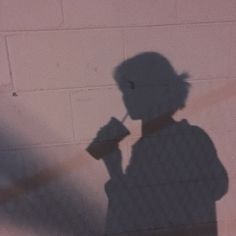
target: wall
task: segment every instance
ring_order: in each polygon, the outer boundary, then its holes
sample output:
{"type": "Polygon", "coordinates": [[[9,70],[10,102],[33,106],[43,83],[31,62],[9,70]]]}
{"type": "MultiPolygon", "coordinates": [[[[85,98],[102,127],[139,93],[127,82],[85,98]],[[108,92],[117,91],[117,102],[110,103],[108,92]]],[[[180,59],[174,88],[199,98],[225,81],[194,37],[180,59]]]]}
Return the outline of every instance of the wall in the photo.
{"type": "MultiPolygon", "coordinates": [[[[218,236],[230,236],[235,234],[236,213],[235,206],[236,193],[235,176],[236,164],[234,148],[235,135],[236,75],[236,0],[197,0],[124,0],[120,1],[110,0],[20,0],[0,0],[0,128],[1,138],[0,147],[1,189],[8,189],[11,193],[4,198],[0,208],[1,225],[0,230],[1,235],[58,235],[58,230],[63,235],[99,235],[104,232],[107,200],[104,190],[104,184],[109,178],[102,161],[96,161],[85,152],[85,148],[99,129],[113,116],[121,119],[126,112],[121,96],[112,79],[112,73],[115,66],[124,59],[144,51],[156,51],[166,56],[178,72],[185,71],[189,73],[192,87],[186,108],[176,115],[176,119],[186,118],[191,123],[199,126],[206,131],[213,141],[220,159],[227,171],[229,178],[229,191],[217,204],[218,236]],[[44,177],[41,184],[37,184],[37,173],[44,177]],[[33,181],[33,186],[28,183],[33,181]]],[[[121,144],[124,155],[124,167],[128,163],[130,146],[137,138],[140,133],[140,124],[129,119],[125,122],[133,134],[121,144]]]]}

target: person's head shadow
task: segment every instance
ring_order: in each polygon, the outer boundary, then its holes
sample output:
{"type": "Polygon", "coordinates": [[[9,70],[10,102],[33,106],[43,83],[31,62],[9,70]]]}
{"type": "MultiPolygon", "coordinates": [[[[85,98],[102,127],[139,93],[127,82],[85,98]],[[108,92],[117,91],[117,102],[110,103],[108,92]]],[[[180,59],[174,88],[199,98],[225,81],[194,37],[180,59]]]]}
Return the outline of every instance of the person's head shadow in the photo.
{"type": "MultiPolygon", "coordinates": [[[[105,162],[112,178],[104,185],[109,200],[107,218],[107,233],[118,233],[130,231],[155,230],[161,230],[168,231],[167,235],[204,235],[209,234],[217,236],[216,211],[215,202],[227,192],[228,180],[226,171],[219,160],[213,143],[208,136],[201,128],[189,124],[187,120],[175,121],[172,117],[176,111],[185,107],[190,85],[187,81],[187,73],[178,74],[167,59],[161,54],[154,52],[144,52],[126,60],[117,66],[114,71],[114,78],[123,96],[123,101],[132,120],[142,120],[142,137],[133,145],[130,162],[125,172],[117,177],[117,167],[114,161],[109,161],[109,154],[106,158],[105,162]]],[[[114,155],[119,155],[118,151],[111,154],[111,158],[115,159],[114,155]]]]}
{"type": "Polygon", "coordinates": [[[172,116],[178,109],[182,109],[185,105],[185,104],[189,89],[189,84],[186,80],[189,76],[185,73],[178,75],[166,57],[156,52],[145,52],[128,59],[117,66],[114,72],[114,78],[123,95],[123,100],[129,114],[132,119],[140,119],[144,121],[148,121],[165,116],[172,116]]]}

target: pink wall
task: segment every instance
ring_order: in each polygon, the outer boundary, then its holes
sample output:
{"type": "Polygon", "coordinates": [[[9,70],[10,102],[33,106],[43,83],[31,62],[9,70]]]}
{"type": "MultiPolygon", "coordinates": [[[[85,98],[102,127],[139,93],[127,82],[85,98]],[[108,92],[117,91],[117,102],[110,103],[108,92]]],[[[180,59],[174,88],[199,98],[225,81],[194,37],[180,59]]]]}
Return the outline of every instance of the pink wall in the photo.
{"type": "MultiPolygon", "coordinates": [[[[176,119],[186,118],[192,124],[197,125],[206,131],[213,141],[220,159],[227,171],[229,178],[229,189],[227,194],[217,202],[218,236],[233,236],[236,232],[236,184],[235,176],[236,165],[234,145],[236,138],[236,96],[236,69],[235,65],[236,55],[236,0],[208,0],[202,1],[188,0],[65,0],[0,0],[0,135],[0,188],[8,189],[15,185],[18,189],[12,198],[0,204],[0,234],[4,236],[13,235],[58,235],[58,230],[64,235],[101,235],[104,231],[107,206],[107,198],[104,191],[104,185],[109,177],[101,161],[96,161],[84,150],[101,126],[107,123],[111,116],[121,119],[126,112],[121,96],[112,79],[113,68],[125,59],[144,51],[156,51],[166,56],[178,72],[187,71],[190,75],[190,82],[192,86],[186,108],[176,114],[176,119]],[[21,186],[16,184],[23,178],[33,176],[46,168],[51,168],[56,174],[38,188],[33,188],[28,192],[21,186]],[[58,166],[59,172],[54,170],[58,166]],[[73,165],[66,166],[68,162],[73,165]]],[[[140,135],[140,123],[129,119],[125,122],[132,135],[121,143],[125,166],[129,161],[130,147],[140,135]]]]}

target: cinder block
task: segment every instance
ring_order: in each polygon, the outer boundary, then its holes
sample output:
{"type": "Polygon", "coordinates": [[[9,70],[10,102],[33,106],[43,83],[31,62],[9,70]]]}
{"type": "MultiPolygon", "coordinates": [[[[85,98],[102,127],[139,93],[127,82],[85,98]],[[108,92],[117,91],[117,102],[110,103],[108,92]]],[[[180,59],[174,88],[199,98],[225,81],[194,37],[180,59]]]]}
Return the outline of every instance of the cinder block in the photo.
{"type": "Polygon", "coordinates": [[[234,179],[229,179],[229,188],[227,194],[221,199],[217,203],[217,210],[218,220],[227,221],[225,222],[235,221],[236,219],[236,214],[234,204],[236,196],[235,182],[236,180],[234,179]]]}
{"type": "Polygon", "coordinates": [[[192,79],[209,78],[220,78],[228,75],[230,40],[230,26],[226,24],[218,24],[214,25],[202,25],[180,26],[160,27],[150,28],[130,29],[125,32],[126,42],[126,56],[129,57],[144,51],[154,51],[162,54],[169,59],[171,63],[178,72],[186,71],[190,74],[192,79]]]}
{"type": "Polygon", "coordinates": [[[232,220],[229,220],[227,223],[227,234],[228,232],[227,236],[234,236],[235,235],[236,227],[236,219],[232,220]]]}
{"type": "Polygon", "coordinates": [[[235,20],[236,18],[236,4],[235,0],[224,0],[226,1],[216,0],[212,1],[212,0],[199,1],[191,0],[177,0],[177,10],[178,20],[185,22],[203,22],[220,21],[235,20]]]}
{"type": "MultiPolygon", "coordinates": [[[[178,112],[175,117],[177,120],[186,119],[191,125],[195,125],[203,129],[211,138],[217,152],[219,158],[226,170],[230,182],[235,176],[235,162],[234,157],[235,135],[234,131],[236,127],[235,113],[233,108],[235,105],[236,80],[199,81],[192,82],[192,86],[186,106],[183,110],[178,112]]],[[[228,193],[222,199],[222,201],[231,201],[227,199],[228,193]]],[[[219,213],[222,217],[219,219],[223,220],[226,213],[219,213]]]]}
{"type": "Polygon", "coordinates": [[[235,96],[236,86],[236,79],[225,79],[227,80],[202,81],[198,81],[192,82],[191,88],[189,92],[189,97],[187,100],[186,107],[175,115],[177,119],[187,118],[191,124],[196,125],[202,128],[207,132],[218,132],[219,134],[231,132],[236,129],[236,116],[234,108],[236,100],[235,96]]]}
{"type": "MultiPolygon", "coordinates": [[[[28,179],[32,182],[36,181],[38,178],[38,186],[43,188],[58,181],[63,183],[68,182],[68,188],[75,188],[82,194],[88,194],[88,191],[99,192],[103,193],[104,188],[104,183],[109,179],[108,174],[102,162],[94,159],[85,150],[88,144],[81,144],[77,145],[73,144],[67,144],[65,145],[59,145],[44,147],[33,147],[15,150],[0,150],[1,157],[0,162],[1,177],[0,184],[1,187],[9,187],[11,183],[28,179]],[[35,178],[34,176],[38,174],[35,178]]],[[[32,185],[31,191],[36,191],[37,183],[36,186],[32,185]]],[[[99,198],[98,200],[94,199],[97,203],[104,199],[99,198]]]]}
{"type": "MultiPolygon", "coordinates": [[[[71,235],[91,235],[84,232],[88,231],[92,231],[95,235],[99,234],[99,229],[104,229],[107,204],[104,189],[104,185],[108,178],[104,165],[100,162],[92,159],[83,151],[83,147],[78,145],[65,145],[43,148],[37,147],[26,149],[11,151],[0,151],[1,156],[0,163],[1,176],[0,181],[1,190],[7,190],[16,188],[21,189],[3,202],[1,201],[0,213],[5,216],[5,221],[15,224],[21,219],[21,226],[27,224],[33,227],[34,230],[41,233],[34,235],[44,235],[43,230],[50,228],[52,232],[50,235],[56,235],[60,234],[71,235]],[[95,215],[99,212],[99,217],[95,215]],[[88,220],[87,221],[87,217],[92,217],[88,220]]],[[[2,201],[2,194],[0,198],[2,201]]]]}
{"type": "Polygon", "coordinates": [[[14,148],[19,146],[38,145],[61,142],[71,142],[73,139],[73,134],[71,118],[71,113],[69,97],[67,93],[59,92],[53,92],[49,93],[42,92],[38,93],[21,93],[17,96],[1,95],[0,104],[1,117],[0,118],[1,141],[0,148],[14,148]]]}
{"type": "MultiPolygon", "coordinates": [[[[60,165],[64,163],[64,167],[74,159],[76,165],[80,165],[84,169],[84,161],[85,157],[79,153],[83,153],[82,149],[77,145],[57,145],[59,146],[43,147],[33,147],[21,149],[13,150],[1,150],[0,152],[1,156],[0,160],[1,164],[1,176],[4,176],[10,180],[8,181],[18,181],[24,178],[30,178],[36,174],[44,170],[50,170],[54,173],[56,173],[57,167],[59,172],[57,177],[56,174],[54,179],[52,174],[50,179],[48,177],[48,182],[44,182],[44,185],[50,184],[50,181],[54,181],[58,178],[62,178],[66,175],[71,174],[74,169],[59,169],[60,165]]],[[[0,184],[4,183],[2,181],[0,184]]]]}
{"type": "Polygon", "coordinates": [[[123,59],[123,43],[121,31],[105,30],[89,30],[87,31],[53,32],[35,33],[31,33],[23,35],[12,36],[8,38],[10,55],[12,64],[13,76],[17,89],[22,90],[43,89],[70,88],[88,86],[94,86],[108,84],[112,84],[113,80],[111,79],[113,67],[123,59]]]}
{"type": "Polygon", "coordinates": [[[9,71],[9,66],[8,64],[6,46],[4,38],[0,36],[0,71],[1,75],[0,80],[0,92],[10,91],[10,90],[12,87],[9,71]]]}
{"type": "Polygon", "coordinates": [[[102,27],[113,26],[153,25],[157,24],[158,25],[163,24],[172,23],[176,22],[176,15],[175,0],[167,0],[169,1],[162,0],[158,1],[152,0],[141,1],[143,0],[127,0],[123,1],[109,0],[65,0],[63,1],[65,20],[65,26],[70,27],[93,27],[98,26],[102,27]]]}
{"type": "Polygon", "coordinates": [[[1,15],[0,26],[0,30],[18,30],[31,29],[35,30],[40,29],[57,28],[62,22],[62,11],[60,1],[56,0],[45,0],[41,1],[33,0],[20,0],[22,1],[14,0],[0,0],[1,15]]]}
{"type": "Polygon", "coordinates": [[[219,158],[223,164],[227,172],[228,178],[229,178],[229,182],[231,182],[231,180],[236,179],[236,171],[235,173],[236,165],[234,152],[235,146],[235,142],[236,138],[235,137],[235,133],[233,129],[232,131],[223,133],[209,131],[208,134],[212,140],[217,152],[217,154],[219,158]]]}
{"type": "Polygon", "coordinates": [[[227,229],[227,221],[221,221],[217,219],[217,230],[218,236],[228,236],[227,229]]]}
{"type": "MultiPolygon", "coordinates": [[[[37,236],[39,232],[35,232],[35,230],[29,227],[25,226],[18,226],[15,224],[7,222],[2,223],[0,227],[0,234],[3,235],[10,235],[27,236],[37,236]]],[[[40,233],[44,233],[45,236],[50,236],[44,231],[45,232],[40,231],[40,233]]]]}
{"type": "MultiPolygon", "coordinates": [[[[105,88],[90,90],[83,90],[72,93],[73,117],[75,130],[75,134],[76,140],[80,141],[84,141],[93,139],[96,135],[99,130],[108,123],[112,116],[121,121],[124,116],[125,116],[126,112],[120,93],[117,88],[109,87],[110,88],[105,88]]],[[[131,121],[128,117],[124,124],[133,135],[138,134],[139,126],[138,122],[131,121]]]]}

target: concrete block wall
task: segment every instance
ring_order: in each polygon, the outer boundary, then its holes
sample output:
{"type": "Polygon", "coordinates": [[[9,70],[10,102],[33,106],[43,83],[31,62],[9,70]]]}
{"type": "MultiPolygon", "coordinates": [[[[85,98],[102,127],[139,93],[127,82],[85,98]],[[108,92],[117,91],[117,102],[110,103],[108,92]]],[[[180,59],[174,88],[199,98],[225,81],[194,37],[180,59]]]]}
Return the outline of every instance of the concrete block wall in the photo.
{"type": "MultiPolygon", "coordinates": [[[[58,231],[63,235],[102,235],[104,231],[107,205],[107,200],[104,190],[104,184],[109,178],[102,163],[91,158],[84,150],[101,126],[107,123],[111,116],[121,119],[126,112],[121,95],[115,85],[112,75],[114,67],[125,59],[143,51],[156,51],[166,56],[178,72],[188,71],[192,86],[186,108],[176,114],[176,119],[186,118],[191,124],[198,125],[208,133],[214,143],[221,161],[227,170],[229,178],[229,191],[217,204],[218,236],[230,236],[235,234],[236,212],[235,202],[236,196],[236,160],[234,147],[236,138],[236,69],[235,65],[236,55],[236,0],[123,0],[119,1],[115,0],[0,0],[0,131],[1,135],[0,150],[0,188],[10,188],[23,178],[30,177],[45,169],[54,171],[54,178],[48,177],[44,184],[29,191],[19,190],[10,200],[0,204],[0,235],[58,235],[58,231]],[[61,170],[56,172],[56,165],[61,170]],[[48,209],[51,213],[47,217],[48,209]]],[[[128,119],[126,124],[131,131],[131,137],[121,144],[124,155],[124,166],[128,163],[130,146],[140,134],[140,123],[128,119]]]]}

